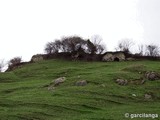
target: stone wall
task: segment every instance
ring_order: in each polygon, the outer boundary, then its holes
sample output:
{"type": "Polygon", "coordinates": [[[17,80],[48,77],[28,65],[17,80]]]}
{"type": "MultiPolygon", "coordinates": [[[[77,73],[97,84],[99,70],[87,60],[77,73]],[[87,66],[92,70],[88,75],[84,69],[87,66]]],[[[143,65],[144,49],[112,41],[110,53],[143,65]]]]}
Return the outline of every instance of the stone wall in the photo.
{"type": "Polygon", "coordinates": [[[31,62],[36,62],[44,60],[44,56],[40,54],[36,54],[38,55],[33,55],[31,59],[31,62]]]}
{"type": "Polygon", "coordinates": [[[102,61],[124,61],[126,58],[124,53],[122,52],[106,52],[102,58],[102,61]]]}

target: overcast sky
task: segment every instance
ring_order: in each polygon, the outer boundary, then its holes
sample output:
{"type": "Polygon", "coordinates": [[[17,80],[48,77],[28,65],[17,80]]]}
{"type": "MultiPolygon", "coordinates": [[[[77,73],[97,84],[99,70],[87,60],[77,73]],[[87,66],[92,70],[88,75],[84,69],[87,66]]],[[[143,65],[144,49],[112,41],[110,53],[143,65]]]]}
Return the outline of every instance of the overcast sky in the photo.
{"type": "Polygon", "coordinates": [[[87,39],[96,34],[100,35],[103,39],[106,45],[108,50],[114,50],[119,40],[125,38],[133,39],[134,42],[138,44],[148,44],[152,43],[159,44],[160,36],[159,32],[160,30],[160,0],[0,0],[0,52],[0,59],[8,60],[16,56],[22,56],[22,60],[30,60],[33,54],[43,53],[44,47],[47,42],[52,41],[63,36],[78,35],[82,37],[87,39]]]}

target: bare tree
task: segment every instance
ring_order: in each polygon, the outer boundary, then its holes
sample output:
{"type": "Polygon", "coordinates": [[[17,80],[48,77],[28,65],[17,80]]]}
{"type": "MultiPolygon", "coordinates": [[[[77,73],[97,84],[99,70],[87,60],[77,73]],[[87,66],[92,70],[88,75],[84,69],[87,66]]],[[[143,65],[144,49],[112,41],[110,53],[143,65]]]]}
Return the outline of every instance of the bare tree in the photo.
{"type": "Polygon", "coordinates": [[[87,48],[86,52],[93,55],[94,54],[95,54],[97,50],[95,45],[88,39],[87,42],[87,48]]]}
{"type": "Polygon", "coordinates": [[[15,66],[21,63],[22,59],[21,57],[15,57],[11,59],[8,63],[8,67],[10,68],[15,66]]]}
{"type": "Polygon", "coordinates": [[[103,44],[105,43],[102,43],[103,40],[101,36],[97,35],[93,35],[91,38],[91,41],[94,46],[93,48],[95,49],[94,52],[98,54],[99,54],[103,53],[106,49],[105,45],[103,44]]]}
{"type": "Polygon", "coordinates": [[[105,49],[105,45],[101,43],[102,39],[100,36],[94,36],[93,35],[92,40],[91,42],[88,38],[88,40],[86,40],[78,36],[72,36],[68,37],[64,37],[60,40],[56,40],[53,42],[48,42],[45,47],[45,49],[44,49],[47,54],[51,54],[61,52],[68,52],[74,54],[78,52],[79,53],[86,52],[84,53],[95,54],[95,53],[99,54],[103,53],[105,49]]]}
{"type": "Polygon", "coordinates": [[[99,35],[94,35],[91,37],[91,41],[94,45],[98,44],[97,45],[101,44],[102,40],[102,37],[99,35]]]}
{"type": "Polygon", "coordinates": [[[4,60],[0,60],[0,71],[1,73],[4,66],[4,60]]]}
{"type": "Polygon", "coordinates": [[[160,50],[158,45],[150,44],[152,45],[147,45],[146,48],[146,55],[149,56],[154,56],[152,57],[159,56],[160,54],[160,50]]]}
{"type": "Polygon", "coordinates": [[[138,48],[138,52],[139,50],[138,54],[141,56],[145,55],[144,54],[144,45],[139,45],[138,48]]]}
{"type": "Polygon", "coordinates": [[[75,52],[83,48],[84,44],[86,43],[84,39],[78,36],[69,36],[71,37],[66,37],[62,38],[61,43],[62,41],[62,51],[65,52],[75,52]]]}
{"type": "Polygon", "coordinates": [[[97,51],[96,53],[99,54],[101,54],[105,52],[106,50],[106,46],[103,44],[99,45],[96,45],[97,51]]]}
{"type": "Polygon", "coordinates": [[[47,54],[58,53],[61,45],[61,42],[59,40],[55,40],[55,42],[48,42],[45,47],[45,51],[47,54]]]}
{"type": "Polygon", "coordinates": [[[45,45],[45,49],[44,49],[47,54],[51,54],[53,51],[53,44],[55,43],[51,42],[49,42],[45,45]]]}
{"type": "Polygon", "coordinates": [[[128,38],[124,39],[123,39],[119,41],[118,46],[116,49],[117,51],[121,51],[128,52],[129,54],[130,50],[130,49],[134,44],[131,39],[126,39],[128,38]]]}

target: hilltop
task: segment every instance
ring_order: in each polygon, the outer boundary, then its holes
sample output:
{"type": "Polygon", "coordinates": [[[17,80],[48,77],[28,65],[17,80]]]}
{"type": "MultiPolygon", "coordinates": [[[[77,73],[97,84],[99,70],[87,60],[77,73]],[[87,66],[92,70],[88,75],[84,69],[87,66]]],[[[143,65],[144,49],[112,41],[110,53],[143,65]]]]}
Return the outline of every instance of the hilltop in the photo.
{"type": "MultiPolygon", "coordinates": [[[[159,73],[160,70],[159,61],[150,61],[146,60],[140,61],[133,61],[111,62],[95,62],[75,61],[71,61],[56,59],[52,59],[50,60],[46,60],[33,63],[25,64],[12,71],[0,73],[0,92],[1,96],[0,101],[0,115],[2,120],[15,120],[19,119],[26,120],[56,120],[65,119],[70,120],[74,119],[81,120],[125,120],[125,113],[135,114],[140,113],[160,114],[159,110],[160,104],[159,102],[160,98],[160,79],[154,80],[148,80],[145,76],[146,73],[152,71],[159,73]],[[52,84],[55,79],[65,77],[66,79],[64,82],[56,86],[55,85],[51,91],[47,88],[52,84]],[[122,79],[127,80],[127,84],[123,85],[117,84],[116,81],[118,79],[122,79]],[[87,84],[83,86],[77,86],[75,82],[83,80],[87,81],[87,84]],[[146,81],[142,84],[139,84],[141,80],[146,81]],[[146,95],[150,96],[147,99],[146,95]]],[[[138,118],[141,119],[146,119],[144,118],[138,118]]]]}

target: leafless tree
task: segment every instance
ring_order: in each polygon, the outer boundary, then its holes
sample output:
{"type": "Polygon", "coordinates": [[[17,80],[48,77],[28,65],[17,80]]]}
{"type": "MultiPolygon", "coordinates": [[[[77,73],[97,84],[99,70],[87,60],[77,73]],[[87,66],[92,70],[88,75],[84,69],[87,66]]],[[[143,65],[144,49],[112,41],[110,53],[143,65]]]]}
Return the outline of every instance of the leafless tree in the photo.
{"type": "Polygon", "coordinates": [[[144,54],[144,45],[139,45],[138,48],[138,52],[139,50],[138,54],[141,56],[145,55],[144,54]]]}
{"type": "Polygon", "coordinates": [[[133,41],[130,39],[126,39],[128,38],[124,39],[123,39],[119,41],[118,46],[116,49],[118,51],[130,52],[130,48],[134,45],[133,41]]]}
{"type": "Polygon", "coordinates": [[[0,71],[1,73],[4,66],[4,60],[0,60],[0,71]]]}
{"type": "Polygon", "coordinates": [[[17,65],[21,63],[22,59],[21,57],[15,57],[11,59],[8,63],[8,67],[12,67],[17,65]]]}
{"type": "Polygon", "coordinates": [[[62,44],[60,40],[56,40],[53,42],[48,42],[45,47],[45,49],[44,49],[47,54],[49,54],[58,53],[61,49],[62,44]]]}
{"type": "Polygon", "coordinates": [[[95,54],[97,50],[95,45],[88,39],[87,42],[87,47],[86,52],[93,55],[94,54],[95,54]]]}
{"type": "Polygon", "coordinates": [[[103,44],[105,43],[102,43],[103,40],[101,36],[97,35],[93,35],[91,38],[91,41],[94,46],[93,48],[95,49],[94,52],[98,54],[99,54],[103,53],[106,49],[105,45],[103,44]]]}
{"type": "Polygon", "coordinates": [[[152,45],[147,45],[146,48],[146,55],[149,56],[154,56],[152,57],[159,56],[160,54],[160,49],[158,45],[150,44],[152,45]]]}
{"type": "Polygon", "coordinates": [[[80,49],[82,49],[85,43],[85,40],[82,38],[78,36],[69,36],[71,37],[66,37],[62,38],[61,43],[62,41],[62,51],[65,52],[75,52],[79,50],[80,49]]]}
{"type": "Polygon", "coordinates": [[[54,42],[49,42],[45,45],[45,49],[44,49],[47,54],[51,54],[53,52],[53,48],[54,42]]]}
{"type": "Polygon", "coordinates": [[[102,39],[100,36],[94,36],[92,37],[92,41],[88,39],[89,40],[86,40],[78,36],[70,36],[68,37],[64,37],[60,39],[62,40],[56,40],[53,42],[49,42],[46,44],[45,49],[44,49],[47,54],[51,54],[61,52],[67,52],[72,53],[74,54],[78,52],[82,53],[83,52],[91,54],[95,54],[95,53],[99,54],[103,53],[103,52],[105,49],[105,45],[101,43],[102,39]]]}

